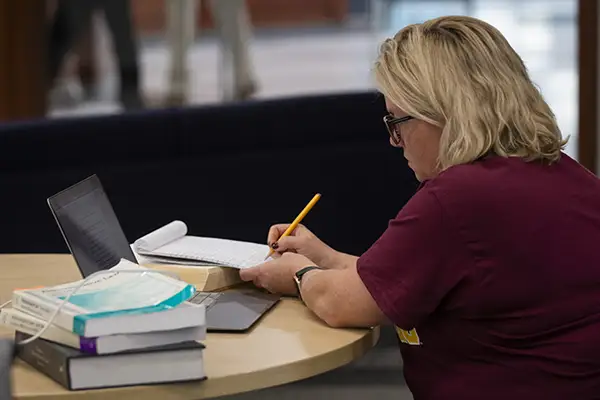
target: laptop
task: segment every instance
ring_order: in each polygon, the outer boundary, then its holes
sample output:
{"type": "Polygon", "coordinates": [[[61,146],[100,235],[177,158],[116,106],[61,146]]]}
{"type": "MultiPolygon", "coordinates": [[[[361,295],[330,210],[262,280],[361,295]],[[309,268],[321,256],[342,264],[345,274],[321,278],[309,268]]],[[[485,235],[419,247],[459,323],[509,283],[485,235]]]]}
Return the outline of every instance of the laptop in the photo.
{"type": "MultiPolygon", "coordinates": [[[[110,202],[99,179],[96,174],[46,199],[66,243],[81,273],[84,278],[98,271],[108,269],[114,266],[123,258],[135,263],[138,261],[123,231],[110,202]]],[[[280,300],[281,296],[249,289],[232,289],[221,292],[197,292],[188,302],[205,305],[206,309],[207,332],[244,332],[248,330],[280,300]]]]}

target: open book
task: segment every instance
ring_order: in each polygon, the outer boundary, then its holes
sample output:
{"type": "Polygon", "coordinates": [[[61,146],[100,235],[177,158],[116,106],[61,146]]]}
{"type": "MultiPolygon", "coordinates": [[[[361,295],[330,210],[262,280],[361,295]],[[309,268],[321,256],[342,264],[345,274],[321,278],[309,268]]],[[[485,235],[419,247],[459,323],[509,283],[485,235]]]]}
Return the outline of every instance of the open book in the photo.
{"type": "Polygon", "coordinates": [[[181,221],[174,221],[134,241],[133,247],[135,252],[153,262],[176,264],[201,265],[213,265],[224,266],[241,269],[254,266],[263,262],[269,251],[268,245],[225,239],[191,236],[187,236],[187,226],[181,221]]]}

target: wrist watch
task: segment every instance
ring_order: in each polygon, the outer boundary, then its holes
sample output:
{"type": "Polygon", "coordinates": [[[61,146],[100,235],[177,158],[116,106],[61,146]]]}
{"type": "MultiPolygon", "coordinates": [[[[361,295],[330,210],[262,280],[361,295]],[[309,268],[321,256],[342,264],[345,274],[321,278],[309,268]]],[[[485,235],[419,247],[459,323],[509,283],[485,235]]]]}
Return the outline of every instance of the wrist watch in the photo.
{"type": "Polygon", "coordinates": [[[319,270],[323,269],[322,268],[315,266],[307,266],[297,271],[294,275],[294,280],[295,280],[298,291],[298,296],[302,301],[301,292],[301,281],[304,275],[308,272],[315,269],[319,270]]]}

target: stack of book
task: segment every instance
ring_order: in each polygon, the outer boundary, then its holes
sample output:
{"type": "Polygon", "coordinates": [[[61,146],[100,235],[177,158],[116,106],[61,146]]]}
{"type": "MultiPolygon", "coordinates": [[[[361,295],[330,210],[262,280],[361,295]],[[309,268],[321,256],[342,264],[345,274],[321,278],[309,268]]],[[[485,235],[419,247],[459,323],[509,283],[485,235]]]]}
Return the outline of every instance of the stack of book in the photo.
{"type": "Polygon", "coordinates": [[[50,324],[39,338],[21,346],[17,355],[24,361],[70,390],[76,390],[199,380],[205,379],[202,341],[206,334],[205,308],[185,301],[196,291],[193,286],[170,277],[153,273],[146,273],[147,269],[124,260],[104,274],[83,282],[79,281],[57,286],[13,291],[12,308],[0,310],[0,322],[16,330],[16,342],[24,341],[42,330],[60,305],[64,303],[50,324]],[[138,269],[140,273],[118,273],[119,269],[138,269]],[[65,301],[64,300],[76,287],[81,287],[65,301]]]}

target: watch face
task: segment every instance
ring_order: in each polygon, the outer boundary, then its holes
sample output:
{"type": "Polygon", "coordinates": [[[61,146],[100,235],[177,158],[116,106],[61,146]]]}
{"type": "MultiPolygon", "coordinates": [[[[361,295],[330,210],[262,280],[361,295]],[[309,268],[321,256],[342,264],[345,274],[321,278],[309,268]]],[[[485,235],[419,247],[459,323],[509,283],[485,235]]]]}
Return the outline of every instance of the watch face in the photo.
{"type": "Polygon", "coordinates": [[[300,284],[300,280],[295,274],[294,276],[294,281],[295,281],[298,293],[299,297],[300,295],[301,289],[300,284]]]}

